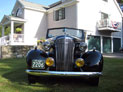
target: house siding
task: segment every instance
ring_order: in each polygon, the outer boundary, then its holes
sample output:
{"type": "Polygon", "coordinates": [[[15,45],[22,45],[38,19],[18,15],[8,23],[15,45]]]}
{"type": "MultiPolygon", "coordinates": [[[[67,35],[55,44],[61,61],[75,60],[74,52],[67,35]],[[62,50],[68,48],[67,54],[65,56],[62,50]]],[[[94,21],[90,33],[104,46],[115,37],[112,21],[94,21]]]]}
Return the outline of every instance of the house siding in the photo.
{"type": "MultiPolygon", "coordinates": [[[[77,4],[78,10],[78,14],[77,12],[78,18],[78,28],[87,30],[89,34],[96,35],[108,35],[110,36],[112,35],[107,32],[108,33],[100,33],[97,29],[97,23],[100,19],[101,21],[101,12],[107,13],[109,15],[109,19],[113,21],[121,22],[122,24],[122,17],[117,8],[114,2],[110,0],[107,1],[109,2],[106,2],[102,0],[95,0],[95,3],[94,1],[86,0],[83,1],[79,0],[79,3],[77,4]],[[89,11],[93,10],[92,11],[92,12],[89,11]]],[[[121,38],[121,32],[116,32],[111,34],[113,35],[111,36],[116,36],[118,37],[120,36],[121,38]]]]}
{"type": "MultiPolygon", "coordinates": [[[[103,32],[99,32],[97,24],[99,20],[100,22],[101,18],[101,13],[105,13],[109,15],[109,20],[119,22],[122,24],[122,16],[119,11],[117,7],[114,2],[114,0],[108,0],[108,2],[106,2],[102,0],[95,0],[95,3],[93,0],[89,1],[91,0],[87,0],[81,1],[83,0],[77,0],[80,2],[77,5],[78,9],[77,16],[78,20],[77,25],[78,23],[78,27],[76,28],[83,29],[86,31],[87,36],[91,35],[92,37],[97,36],[98,36],[102,39],[100,39],[101,44],[100,46],[102,54],[104,51],[104,47],[105,49],[107,48],[102,45],[104,45],[103,43],[104,37],[109,37],[111,40],[110,49],[110,53],[114,52],[113,51],[113,39],[116,38],[120,38],[122,42],[122,32],[108,32],[108,30],[103,32]]],[[[88,43],[88,40],[85,41],[88,43]]],[[[107,53],[109,53],[108,51],[107,53]]]]}
{"type": "MultiPolygon", "coordinates": [[[[121,22],[122,24],[122,17],[117,8],[114,2],[113,2],[109,0],[110,5],[109,3],[109,5],[111,9],[109,10],[110,14],[110,18],[115,21],[121,22]]],[[[119,32],[112,33],[112,36],[117,37],[121,37],[122,39],[122,32],[123,31],[119,32]]]]}
{"type": "Polygon", "coordinates": [[[46,14],[42,12],[34,11],[28,9],[25,9],[24,13],[25,11],[25,16],[24,17],[27,21],[24,26],[25,26],[24,31],[25,29],[24,35],[25,33],[25,42],[28,44],[35,44],[33,43],[37,44],[37,39],[38,41],[41,37],[44,38],[46,37],[47,27],[47,15],[46,14]]]}
{"type": "Polygon", "coordinates": [[[95,33],[96,27],[96,23],[99,18],[100,18],[98,10],[98,6],[94,5],[97,3],[93,2],[93,0],[81,0],[83,1],[79,0],[79,3],[77,4],[78,10],[77,14],[78,20],[78,24],[77,22],[78,26],[76,26],[80,29],[83,29],[87,31],[91,31],[94,35],[95,33]]]}
{"type": "MultiPolygon", "coordinates": [[[[61,27],[69,27],[76,28],[77,26],[77,6],[75,3],[74,5],[66,7],[65,8],[65,19],[57,21],[54,20],[54,13],[55,9],[53,12],[48,13],[48,28],[52,28],[61,27]]],[[[62,8],[62,7],[61,6],[61,8],[62,8]]]]}

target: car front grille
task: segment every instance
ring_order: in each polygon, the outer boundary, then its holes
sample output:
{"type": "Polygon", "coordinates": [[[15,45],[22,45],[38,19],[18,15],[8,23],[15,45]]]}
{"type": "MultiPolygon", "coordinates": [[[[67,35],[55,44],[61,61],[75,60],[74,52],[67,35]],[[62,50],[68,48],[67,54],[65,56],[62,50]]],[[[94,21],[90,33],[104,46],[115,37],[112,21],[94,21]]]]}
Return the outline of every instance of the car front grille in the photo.
{"type": "Polygon", "coordinates": [[[73,67],[74,57],[74,49],[75,45],[72,38],[68,37],[60,37],[62,38],[58,38],[56,41],[55,47],[56,49],[56,70],[59,71],[72,71],[73,67]]]}

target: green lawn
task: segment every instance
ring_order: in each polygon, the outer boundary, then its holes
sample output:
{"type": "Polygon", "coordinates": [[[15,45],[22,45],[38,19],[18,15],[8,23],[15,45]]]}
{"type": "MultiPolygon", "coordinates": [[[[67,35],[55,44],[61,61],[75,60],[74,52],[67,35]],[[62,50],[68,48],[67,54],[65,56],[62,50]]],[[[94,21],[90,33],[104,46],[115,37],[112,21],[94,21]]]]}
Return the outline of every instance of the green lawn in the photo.
{"type": "Polygon", "coordinates": [[[104,61],[104,68],[103,75],[100,79],[100,83],[98,87],[95,87],[88,84],[85,80],[76,78],[65,78],[59,77],[61,78],[55,77],[50,77],[52,78],[47,77],[43,77],[40,81],[40,83],[37,83],[32,85],[28,85],[27,76],[25,72],[26,66],[25,59],[10,59],[0,60],[0,92],[123,92],[123,59],[111,59],[105,58],[104,61]]]}

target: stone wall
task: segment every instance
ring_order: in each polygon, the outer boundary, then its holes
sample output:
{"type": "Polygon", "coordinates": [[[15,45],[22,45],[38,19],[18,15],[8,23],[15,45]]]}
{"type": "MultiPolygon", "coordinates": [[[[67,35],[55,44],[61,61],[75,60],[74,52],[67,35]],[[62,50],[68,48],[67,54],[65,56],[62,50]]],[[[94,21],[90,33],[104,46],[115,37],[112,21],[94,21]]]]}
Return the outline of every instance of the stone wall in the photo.
{"type": "Polygon", "coordinates": [[[9,58],[17,58],[26,57],[27,52],[35,47],[33,46],[1,46],[1,55],[2,59],[9,58]]]}

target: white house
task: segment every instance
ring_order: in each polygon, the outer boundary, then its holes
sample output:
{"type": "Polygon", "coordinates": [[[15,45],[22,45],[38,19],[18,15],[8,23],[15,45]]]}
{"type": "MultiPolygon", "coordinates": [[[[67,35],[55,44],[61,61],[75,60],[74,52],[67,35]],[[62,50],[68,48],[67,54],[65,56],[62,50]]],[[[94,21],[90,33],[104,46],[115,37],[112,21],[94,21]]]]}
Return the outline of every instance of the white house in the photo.
{"type": "Polygon", "coordinates": [[[46,37],[47,29],[51,28],[62,27],[68,27],[81,29],[85,30],[86,36],[86,41],[88,44],[88,49],[93,49],[91,48],[95,47],[103,53],[111,53],[119,51],[119,49],[122,45],[123,43],[122,36],[123,38],[122,25],[122,12],[116,0],[60,0],[60,1],[48,6],[44,6],[39,4],[32,3],[24,0],[17,0],[15,5],[12,11],[12,16],[9,16],[5,15],[1,22],[2,27],[3,25],[2,33],[1,44],[4,45],[36,45],[38,40],[41,38],[45,38],[46,37]],[[11,26],[11,32],[9,36],[4,36],[4,31],[7,26],[11,26]],[[23,30],[19,34],[15,32],[15,29],[19,27],[23,30]]]}

